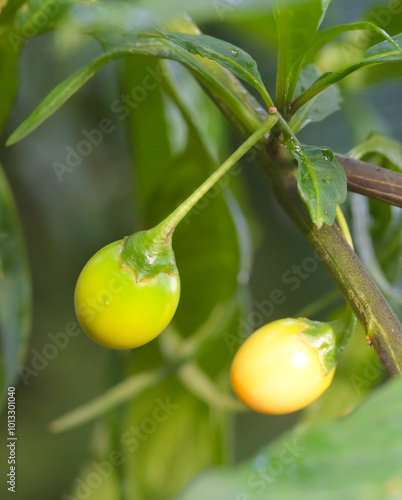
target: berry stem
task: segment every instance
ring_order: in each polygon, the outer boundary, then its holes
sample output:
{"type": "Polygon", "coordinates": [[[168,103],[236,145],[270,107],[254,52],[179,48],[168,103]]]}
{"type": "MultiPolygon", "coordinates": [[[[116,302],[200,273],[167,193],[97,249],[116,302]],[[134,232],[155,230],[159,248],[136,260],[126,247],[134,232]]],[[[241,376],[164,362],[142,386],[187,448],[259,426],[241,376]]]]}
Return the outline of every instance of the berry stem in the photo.
{"type": "Polygon", "coordinates": [[[276,108],[271,108],[270,113],[264,124],[247,139],[220,167],[212,173],[210,177],[204,181],[198,189],[192,194],[177,208],[154,229],[165,238],[169,238],[178,224],[188,213],[194,206],[230,169],[240,159],[257,143],[261,140],[268,131],[271,130],[278,120],[276,108]]]}

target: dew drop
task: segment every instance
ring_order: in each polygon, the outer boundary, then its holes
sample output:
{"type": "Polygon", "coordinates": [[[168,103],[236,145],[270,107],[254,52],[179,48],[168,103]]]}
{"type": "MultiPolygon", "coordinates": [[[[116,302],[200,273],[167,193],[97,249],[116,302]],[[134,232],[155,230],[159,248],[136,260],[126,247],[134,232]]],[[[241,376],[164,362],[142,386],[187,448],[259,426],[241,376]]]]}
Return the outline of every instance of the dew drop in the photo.
{"type": "Polygon", "coordinates": [[[331,150],[329,149],[324,149],[322,152],[323,156],[326,160],[331,161],[333,160],[333,154],[331,150]]]}
{"type": "Polygon", "coordinates": [[[234,49],[230,49],[231,54],[235,57],[238,57],[239,55],[239,54],[238,50],[234,49]]]}

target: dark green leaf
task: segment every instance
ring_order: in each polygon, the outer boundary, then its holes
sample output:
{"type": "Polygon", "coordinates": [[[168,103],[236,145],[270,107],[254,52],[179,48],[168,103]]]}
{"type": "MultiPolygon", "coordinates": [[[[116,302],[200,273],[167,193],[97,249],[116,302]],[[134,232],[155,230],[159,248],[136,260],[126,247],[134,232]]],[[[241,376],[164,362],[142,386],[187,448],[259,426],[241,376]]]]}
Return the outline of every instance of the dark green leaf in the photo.
{"type": "MultiPolygon", "coordinates": [[[[18,367],[23,361],[25,356],[30,328],[31,312],[31,292],[30,279],[27,260],[19,221],[11,190],[0,164],[0,343],[1,347],[0,368],[0,407],[3,405],[8,387],[15,383],[18,373],[18,367]]],[[[7,119],[17,90],[17,59],[18,53],[8,41],[6,34],[0,38],[0,84],[3,94],[0,104],[0,130],[2,130],[7,119]]]]}
{"type": "MultiPolygon", "coordinates": [[[[340,109],[340,104],[342,100],[339,89],[336,85],[334,85],[312,99],[308,102],[294,114],[290,122],[290,126],[295,134],[309,123],[318,122],[324,119],[331,114],[340,109]]],[[[300,74],[296,89],[295,96],[299,95],[303,92],[319,78],[320,74],[316,66],[312,65],[305,66],[300,74]]]]}
{"type": "Polygon", "coordinates": [[[0,369],[1,391],[1,404],[3,404],[8,386],[15,384],[18,373],[18,369],[25,356],[30,328],[31,314],[31,288],[27,260],[19,221],[11,191],[3,171],[0,165],[0,329],[1,351],[0,369]]]}
{"type": "Polygon", "coordinates": [[[383,42],[369,49],[366,53],[366,57],[357,61],[350,65],[333,72],[328,72],[323,75],[309,88],[292,102],[291,108],[294,112],[315,96],[330,86],[338,82],[352,73],[361,69],[389,62],[402,62],[402,50],[401,35],[395,38],[395,42],[401,47],[398,49],[389,42],[383,42]]]}
{"type": "Polygon", "coordinates": [[[7,145],[14,144],[29,134],[56,111],[76,92],[91,78],[106,65],[113,60],[118,59],[131,54],[150,54],[160,57],[165,57],[175,59],[179,59],[166,45],[163,40],[139,39],[135,37],[126,38],[122,40],[120,36],[118,37],[114,36],[107,39],[104,43],[108,50],[98,57],[90,62],[84,67],[79,69],[64,81],[57,86],[41,103],[34,111],[17,129],[8,139],[7,145]],[[122,46],[117,47],[120,40],[122,46]]]}
{"type": "MultiPolygon", "coordinates": [[[[395,64],[384,66],[386,67],[371,67],[366,73],[364,78],[361,83],[364,86],[375,84],[388,80],[394,81],[398,79],[399,81],[402,77],[402,61],[395,64]]],[[[398,35],[394,40],[398,41],[399,46],[402,46],[402,36],[398,35]]],[[[380,50],[384,50],[384,47],[379,47],[383,44],[379,44],[379,46],[372,47],[369,51],[370,51],[376,47],[380,49],[380,50]]],[[[390,43],[388,47],[393,47],[390,43]]]]}
{"type": "Polygon", "coordinates": [[[396,378],[379,389],[351,414],[337,421],[318,425],[301,427],[281,437],[251,460],[233,469],[215,470],[204,473],[179,496],[176,500],[204,500],[207,491],[209,500],[264,500],[268,499],[283,500],[319,500],[392,500],[400,497],[402,493],[402,485],[400,479],[402,472],[402,436],[399,430],[402,417],[402,400],[400,396],[402,388],[402,378],[396,378]]]}
{"type": "Polygon", "coordinates": [[[230,71],[237,77],[245,81],[260,91],[265,88],[255,61],[249,54],[242,49],[227,42],[208,35],[191,35],[183,33],[178,33],[162,32],[165,37],[172,42],[182,47],[191,53],[197,55],[213,60],[217,62],[230,71]]]}
{"type": "Polygon", "coordinates": [[[330,226],[335,220],[337,204],[342,203],[346,200],[347,192],[347,183],[345,171],[340,163],[335,159],[331,150],[312,146],[292,146],[289,150],[298,163],[298,188],[300,196],[308,208],[312,221],[320,228],[324,222],[330,226]]]}
{"type": "Polygon", "coordinates": [[[307,62],[312,61],[317,52],[327,44],[332,41],[338,36],[345,33],[358,30],[365,31],[373,31],[379,33],[384,38],[391,38],[386,32],[374,24],[366,21],[360,22],[335,26],[327,29],[318,33],[311,43],[306,49],[299,59],[295,64],[293,71],[296,76],[307,62]]]}
{"type": "MultiPolygon", "coordinates": [[[[17,129],[10,137],[6,144],[10,145],[16,143],[37,128],[41,123],[52,115],[58,109],[93,76],[109,62],[131,55],[137,54],[150,55],[158,58],[176,60],[190,69],[207,86],[214,89],[216,94],[221,96],[223,102],[236,112],[243,113],[244,109],[237,100],[203,65],[199,63],[195,57],[182,48],[162,38],[139,38],[135,35],[130,34],[112,33],[107,32],[97,36],[105,48],[105,53],[92,61],[69,77],[55,88],[42,102],[35,110],[17,129]]],[[[159,79],[164,78],[160,74],[159,79]]],[[[259,121],[256,126],[258,129],[259,121]]]]}
{"type": "Polygon", "coordinates": [[[339,25],[327,29],[318,33],[311,45],[307,50],[304,57],[304,61],[310,60],[316,52],[341,34],[343,34],[351,31],[364,30],[377,32],[382,38],[391,38],[387,32],[370,22],[363,21],[354,23],[339,25]]]}
{"type": "Polygon", "coordinates": [[[211,409],[204,403],[186,390],[176,378],[170,378],[134,401],[129,407],[122,435],[122,446],[125,458],[124,475],[127,486],[127,500],[156,500],[168,498],[175,494],[196,474],[211,464],[221,464],[223,460],[223,427],[225,420],[223,413],[211,409]],[[145,428],[144,423],[150,421],[155,425],[155,432],[144,434],[145,439],[139,441],[133,433],[136,428],[145,428]],[[162,407],[162,421],[152,421],[152,416],[158,407],[162,407]],[[163,411],[163,406],[168,407],[168,411],[163,411]]]}
{"type": "Polygon", "coordinates": [[[120,53],[112,53],[108,52],[103,54],[89,63],[84,67],[78,70],[60,84],[52,91],[48,95],[35,110],[14,132],[7,141],[7,145],[12,145],[24,138],[55,112],[76,92],[92,77],[102,68],[111,61],[122,56],[120,53]]]}
{"type": "Polygon", "coordinates": [[[402,145],[401,143],[383,135],[378,133],[374,133],[365,141],[351,150],[349,154],[354,158],[361,159],[367,155],[373,154],[377,154],[387,159],[397,170],[402,171],[402,145]]]}
{"type": "Polygon", "coordinates": [[[24,2],[24,0],[2,0],[0,8],[0,25],[7,25],[9,26],[14,24],[14,20],[16,15],[16,12],[19,8],[24,2]]]}
{"type": "Polygon", "coordinates": [[[29,0],[21,7],[17,14],[15,25],[15,28],[25,37],[30,38],[48,30],[52,28],[57,20],[64,14],[67,8],[76,3],[76,0],[29,0]]]}
{"type": "Polygon", "coordinates": [[[18,52],[14,50],[13,46],[10,43],[6,36],[0,36],[0,83],[3,95],[0,101],[0,131],[2,131],[5,123],[9,115],[17,89],[18,82],[17,79],[17,64],[18,52]]]}
{"type": "MultiPolygon", "coordinates": [[[[191,71],[194,76],[207,88],[213,93],[216,104],[222,109],[230,109],[232,114],[241,124],[242,129],[246,126],[250,134],[260,127],[266,113],[242,86],[240,82],[228,71],[215,62],[210,60],[201,61],[180,46],[174,44],[163,38],[151,39],[141,38],[129,33],[120,34],[105,32],[102,36],[101,41],[108,50],[127,50],[129,54],[142,53],[161,58],[174,60],[182,64],[191,71]],[[245,98],[235,96],[228,89],[228,85],[236,87],[239,93],[243,94],[245,98]],[[261,119],[255,117],[255,110],[259,107],[261,119]]],[[[198,28],[188,17],[175,19],[174,24],[175,28],[183,31],[198,32],[198,28]]]]}
{"type": "MultiPolygon", "coordinates": [[[[361,31],[368,31],[377,32],[383,39],[392,40],[388,33],[373,23],[366,21],[353,23],[335,26],[327,29],[318,33],[304,52],[300,55],[299,59],[295,62],[291,72],[294,78],[298,78],[296,77],[307,62],[312,61],[317,52],[327,44],[332,41],[338,36],[347,32],[360,30],[361,31]]],[[[295,94],[296,98],[299,94],[296,90],[295,94]]],[[[355,49],[360,49],[360,46],[356,46],[355,49]]],[[[367,41],[371,39],[367,37],[367,41]]],[[[311,82],[312,85],[315,82],[311,82]]]]}
{"type": "Polygon", "coordinates": [[[300,5],[284,6],[281,1],[276,3],[275,14],[278,34],[279,48],[278,74],[277,78],[276,99],[276,104],[280,111],[285,111],[293,96],[301,67],[296,64],[304,55],[306,50],[313,40],[327,8],[329,1],[311,0],[300,5]]]}
{"type": "MultiPolygon", "coordinates": [[[[389,58],[389,54],[394,52],[398,52],[394,44],[389,41],[384,41],[368,49],[365,54],[365,57],[368,58],[374,57],[379,55],[383,55],[389,58]]],[[[397,45],[400,49],[400,55],[402,52],[402,33],[392,38],[397,45]]]]}

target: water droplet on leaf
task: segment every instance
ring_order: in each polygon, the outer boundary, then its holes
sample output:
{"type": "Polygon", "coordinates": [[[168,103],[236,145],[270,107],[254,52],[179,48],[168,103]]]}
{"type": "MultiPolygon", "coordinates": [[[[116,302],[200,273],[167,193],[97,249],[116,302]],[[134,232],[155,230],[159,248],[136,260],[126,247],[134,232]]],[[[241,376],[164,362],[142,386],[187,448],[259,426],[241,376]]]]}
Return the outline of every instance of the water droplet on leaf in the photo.
{"type": "Polygon", "coordinates": [[[333,152],[329,149],[325,149],[321,151],[323,152],[322,153],[324,158],[329,161],[332,161],[334,157],[333,154],[333,152]]]}

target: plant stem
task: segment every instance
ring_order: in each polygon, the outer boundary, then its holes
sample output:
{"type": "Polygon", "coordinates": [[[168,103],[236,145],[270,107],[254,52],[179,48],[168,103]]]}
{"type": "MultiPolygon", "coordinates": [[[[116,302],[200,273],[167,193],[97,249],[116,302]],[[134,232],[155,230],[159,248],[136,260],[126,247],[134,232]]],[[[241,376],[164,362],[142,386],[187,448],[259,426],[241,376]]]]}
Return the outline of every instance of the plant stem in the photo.
{"type": "Polygon", "coordinates": [[[343,166],[347,175],[348,185],[348,191],[358,193],[402,208],[402,174],[374,165],[364,162],[349,156],[334,154],[343,166]]]}
{"type": "Polygon", "coordinates": [[[158,369],[151,371],[133,375],[96,398],[88,404],[85,404],[71,411],[49,424],[49,431],[55,433],[59,433],[74,428],[95,418],[119,404],[137,396],[150,388],[155,386],[174,372],[183,361],[168,366],[164,365],[158,369]]]}
{"type": "Polygon", "coordinates": [[[341,209],[339,205],[338,204],[336,211],[336,216],[341,231],[346,240],[352,249],[354,249],[353,241],[352,238],[348,225],[341,209]]]}
{"type": "Polygon", "coordinates": [[[293,142],[298,145],[300,145],[299,141],[287,122],[279,112],[278,115],[278,122],[277,126],[284,134],[288,138],[293,142]]]}
{"type": "Polygon", "coordinates": [[[238,305],[236,297],[227,304],[215,308],[210,317],[202,327],[186,340],[180,340],[175,347],[175,358],[154,370],[135,374],[119,383],[98,397],[70,411],[49,424],[50,431],[56,433],[67,431],[101,416],[105,413],[121,404],[133,399],[161,382],[187,365],[192,363],[210,348],[210,342],[217,338],[221,331],[229,325],[237,311],[238,305]]]}
{"type": "Polygon", "coordinates": [[[297,225],[315,250],[357,317],[361,322],[387,371],[391,374],[402,374],[402,325],[389,304],[336,225],[329,226],[325,224],[319,229],[312,223],[305,205],[298,194],[297,185],[297,170],[288,158],[286,149],[277,144],[273,144],[270,149],[270,157],[259,158],[261,166],[270,179],[277,198],[284,209],[297,225]]]}
{"type": "Polygon", "coordinates": [[[194,206],[219,180],[222,176],[226,174],[235,163],[241,158],[257,143],[261,140],[272,127],[276,124],[278,119],[276,111],[269,115],[267,119],[262,126],[247,139],[221,166],[191,195],[175,210],[154,229],[161,232],[163,237],[168,238],[178,224],[188,213],[194,206]]]}
{"type": "Polygon", "coordinates": [[[271,97],[265,87],[261,85],[258,85],[258,90],[263,98],[263,99],[266,104],[268,108],[273,107],[274,107],[274,103],[271,97]]]}

